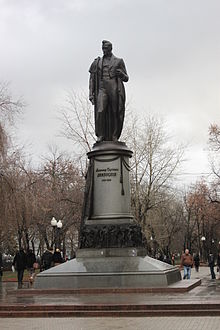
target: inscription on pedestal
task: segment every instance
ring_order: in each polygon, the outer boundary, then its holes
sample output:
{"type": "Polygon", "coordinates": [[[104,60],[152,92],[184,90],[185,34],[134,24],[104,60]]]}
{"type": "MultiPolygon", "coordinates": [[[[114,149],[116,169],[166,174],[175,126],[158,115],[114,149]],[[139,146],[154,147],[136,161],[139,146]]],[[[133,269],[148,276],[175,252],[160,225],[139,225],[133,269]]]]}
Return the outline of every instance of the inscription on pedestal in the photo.
{"type": "Polygon", "coordinates": [[[101,179],[101,182],[111,182],[114,177],[115,179],[118,175],[119,169],[117,168],[111,168],[107,167],[109,168],[97,168],[96,171],[96,177],[99,179],[101,179]]]}

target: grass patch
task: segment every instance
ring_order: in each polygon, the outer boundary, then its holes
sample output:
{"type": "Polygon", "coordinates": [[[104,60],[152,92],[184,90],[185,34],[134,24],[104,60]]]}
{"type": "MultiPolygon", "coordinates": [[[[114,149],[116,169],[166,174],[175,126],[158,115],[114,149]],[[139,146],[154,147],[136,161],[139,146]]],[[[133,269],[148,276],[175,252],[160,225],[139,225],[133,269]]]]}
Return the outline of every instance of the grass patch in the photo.
{"type": "MultiPolygon", "coordinates": [[[[15,271],[16,272],[8,271],[3,271],[3,275],[2,280],[5,281],[17,281],[17,272],[15,271]]],[[[26,281],[24,280],[29,280],[29,273],[26,269],[24,272],[24,275],[23,280],[26,281]]],[[[34,272],[37,274],[40,271],[38,270],[34,272]]]]}

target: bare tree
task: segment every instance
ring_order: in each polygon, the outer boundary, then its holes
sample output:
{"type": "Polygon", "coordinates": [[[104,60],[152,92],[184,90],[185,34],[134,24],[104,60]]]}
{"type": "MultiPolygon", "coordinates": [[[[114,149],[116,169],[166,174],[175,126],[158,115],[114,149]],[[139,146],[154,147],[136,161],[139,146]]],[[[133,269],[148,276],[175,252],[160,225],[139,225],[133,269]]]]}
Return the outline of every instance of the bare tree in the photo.
{"type": "Polygon", "coordinates": [[[131,160],[131,177],[132,199],[132,206],[134,210],[134,214],[137,221],[141,224],[144,231],[145,231],[148,220],[148,212],[158,206],[164,199],[164,192],[170,190],[177,170],[183,159],[184,147],[181,145],[175,147],[165,129],[163,121],[153,116],[149,116],[139,121],[135,117],[130,122],[130,126],[127,127],[127,142],[133,152],[133,156],[131,160]]]}
{"type": "Polygon", "coordinates": [[[63,222],[62,233],[63,244],[65,247],[65,243],[68,238],[68,234],[72,235],[71,231],[79,233],[78,232],[80,224],[82,201],[84,185],[84,181],[73,161],[68,157],[52,148],[50,156],[46,158],[41,169],[38,171],[38,180],[35,185],[35,194],[33,210],[34,208],[34,221],[42,241],[48,247],[53,243],[51,240],[52,232],[51,234],[50,222],[53,216],[63,222]]]}
{"type": "Polygon", "coordinates": [[[217,248],[216,244],[219,242],[218,235],[220,227],[219,214],[219,204],[211,202],[210,196],[212,193],[212,188],[208,186],[205,181],[201,181],[192,186],[186,194],[184,199],[185,203],[186,216],[184,221],[185,233],[185,247],[192,248],[201,254],[203,253],[203,248],[202,244],[206,244],[205,245],[206,254],[210,252],[215,245],[216,250],[217,248]],[[200,242],[202,237],[205,237],[205,243],[200,242]]]}
{"type": "Polygon", "coordinates": [[[64,104],[60,109],[60,119],[62,123],[61,135],[72,141],[75,148],[75,153],[81,167],[81,171],[85,176],[85,170],[87,167],[87,160],[86,153],[91,150],[92,146],[96,140],[94,132],[95,132],[94,123],[94,112],[86,94],[84,93],[78,94],[71,90],[67,95],[64,104]]]}
{"type": "Polygon", "coordinates": [[[13,144],[10,137],[10,127],[14,122],[14,117],[22,111],[24,104],[20,99],[16,100],[13,98],[9,89],[9,85],[5,83],[0,83],[0,199],[1,203],[0,214],[0,227],[1,231],[0,238],[0,244],[2,247],[6,246],[6,249],[10,250],[16,244],[14,239],[15,237],[14,227],[11,221],[16,218],[15,217],[14,199],[15,195],[15,184],[17,172],[17,165],[21,154],[20,150],[14,148],[13,144]]]}

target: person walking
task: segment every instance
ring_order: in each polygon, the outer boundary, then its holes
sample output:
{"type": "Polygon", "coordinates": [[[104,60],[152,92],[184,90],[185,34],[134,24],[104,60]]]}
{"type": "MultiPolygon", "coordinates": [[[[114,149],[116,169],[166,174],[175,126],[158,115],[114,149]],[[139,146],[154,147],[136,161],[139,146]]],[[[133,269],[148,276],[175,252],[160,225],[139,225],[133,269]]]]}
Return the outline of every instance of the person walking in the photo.
{"type": "Polygon", "coordinates": [[[191,275],[191,269],[193,266],[193,258],[191,254],[189,253],[189,249],[187,249],[186,248],[185,253],[182,254],[181,259],[180,267],[182,268],[183,266],[184,271],[184,275],[183,279],[190,279],[191,275]]]}
{"type": "Polygon", "coordinates": [[[215,258],[213,254],[211,253],[210,252],[208,259],[208,263],[210,270],[211,274],[211,278],[214,279],[216,279],[215,270],[214,272],[215,262],[215,258]]]}
{"type": "Polygon", "coordinates": [[[194,257],[194,264],[196,272],[200,271],[199,270],[200,262],[200,258],[198,253],[196,253],[194,257]]]}
{"type": "Polygon", "coordinates": [[[63,258],[62,258],[60,250],[57,248],[54,253],[53,256],[54,267],[55,266],[56,266],[62,263],[63,263],[63,258]]]}
{"type": "Polygon", "coordinates": [[[53,259],[53,254],[52,249],[46,249],[46,250],[43,254],[42,256],[41,263],[43,270],[46,270],[52,267],[53,259]]]}
{"type": "Polygon", "coordinates": [[[220,279],[220,251],[218,252],[217,261],[217,271],[219,274],[218,275],[218,279],[220,279]]]}
{"type": "Polygon", "coordinates": [[[12,266],[16,269],[17,273],[18,285],[18,289],[20,289],[22,288],[23,280],[24,271],[26,267],[26,261],[27,263],[26,257],[26,253],[25,253],[23,248],[20,248],[20,249],[16,254],[13,261],[12,266]]]}
{"type": "Polygon", "coordinates": [[[33,284],[35,272],[34,263],[36,263],[36,259],[35,254],[34,254],[32,249],[29,249],[27,253],[27,269],[29,273],[29,281],[31,285],[33,284]]]}
{"type": "Polygon", "coordinates": [[[2,280],[3,274],[3,261],[2,254],[0,251],[0,282],[2,280]]]}

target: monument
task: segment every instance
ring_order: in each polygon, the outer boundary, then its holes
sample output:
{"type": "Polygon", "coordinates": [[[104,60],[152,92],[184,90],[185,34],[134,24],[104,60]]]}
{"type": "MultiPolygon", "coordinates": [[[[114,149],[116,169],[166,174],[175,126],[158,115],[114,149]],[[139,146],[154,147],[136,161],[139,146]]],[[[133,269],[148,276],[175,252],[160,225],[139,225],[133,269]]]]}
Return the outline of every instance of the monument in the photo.
{"type": "Polygon", "coordinates": [[[90,152],[88,152],[89,166],[87,174],[82,220],[79,241],[79,247],[75,259],[67,262],[43,272],[38,275],[35,282],[35,288],[65,288],[69,289],[90,288],[132,288],[165,287],[182,279],[178,268],[146,256],[141,228],[132,216],[130,207],[129,160],[132,156],[132,151],[128,149],[125,143],[118,141],[122,132],[125,110],[125,94],[124,83],[129,79],[123,59],[115,57],[112,52],[112,43],[104,39],[102,43],[103,56],[96,58],[90,66],[89,93],[89,98],[94,106],[95,122],[95,133],[97,137],[97,141],[90,152]]]}

